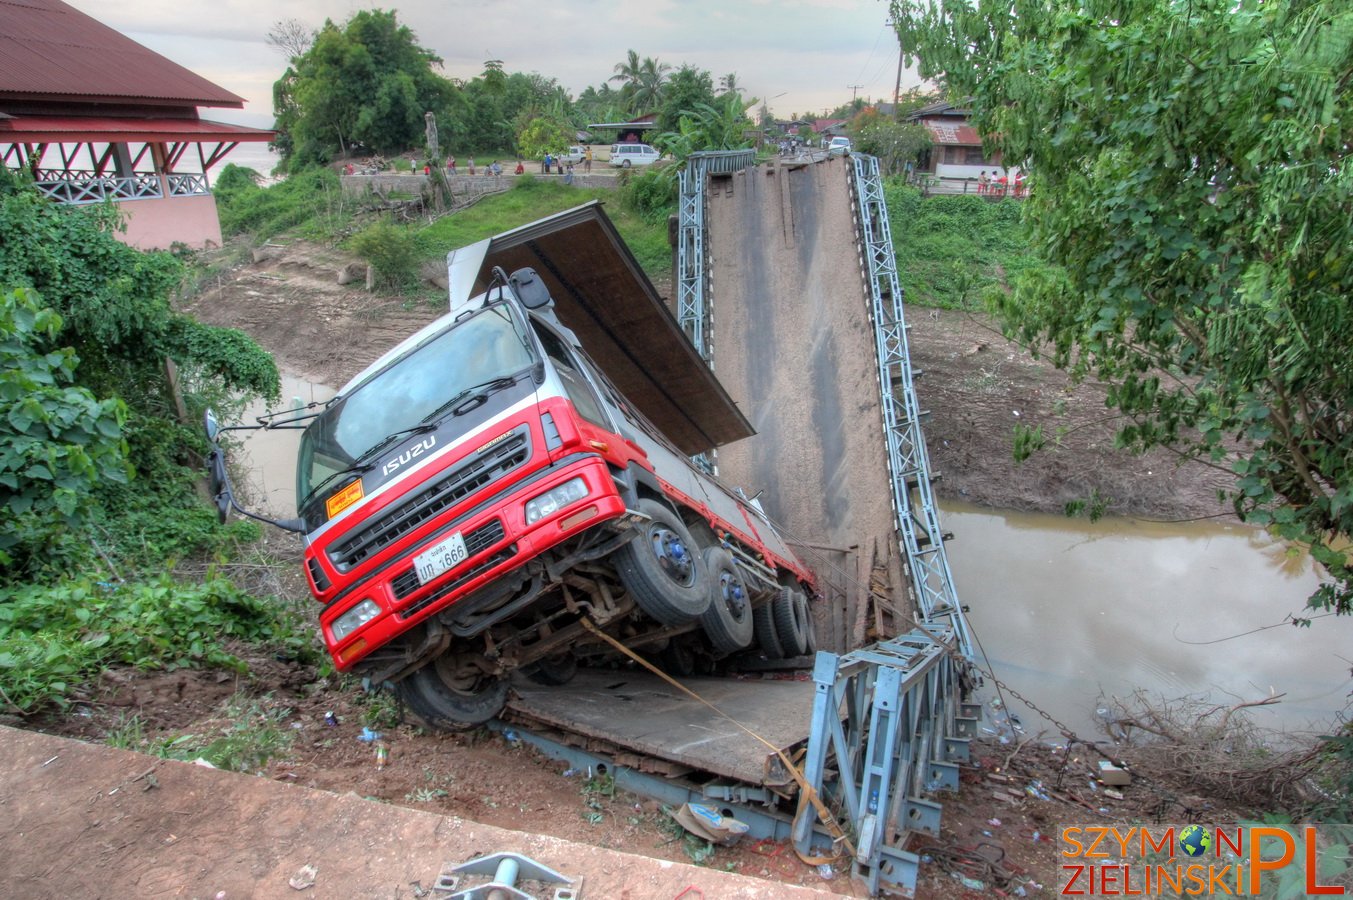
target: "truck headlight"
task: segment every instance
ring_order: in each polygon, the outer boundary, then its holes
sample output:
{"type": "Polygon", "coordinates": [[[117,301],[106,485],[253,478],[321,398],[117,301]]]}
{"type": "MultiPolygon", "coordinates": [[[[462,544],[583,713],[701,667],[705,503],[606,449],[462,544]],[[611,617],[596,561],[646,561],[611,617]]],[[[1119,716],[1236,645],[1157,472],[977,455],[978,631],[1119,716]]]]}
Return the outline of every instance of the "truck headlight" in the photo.
{"type": "Polygon", "coordinates": [[[548,516],[568,505],[589,496],[587,487],[582,477],[576,477],[528,501],[525,505],[526,522],[528,525],[548,516]]]}
{"type": "Polygon", "coordinates": [[[330,627],[333,638],[335,642],[341,641],[366,623],[377,617],[382,610],[373,600],[365,599],[336,619],[330,627]]]}

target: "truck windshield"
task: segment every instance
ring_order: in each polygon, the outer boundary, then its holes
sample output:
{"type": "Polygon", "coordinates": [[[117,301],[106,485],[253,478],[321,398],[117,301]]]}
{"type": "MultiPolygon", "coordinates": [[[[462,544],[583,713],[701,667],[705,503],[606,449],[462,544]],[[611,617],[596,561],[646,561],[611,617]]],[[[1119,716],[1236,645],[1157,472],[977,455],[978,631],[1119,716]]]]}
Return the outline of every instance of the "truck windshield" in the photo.
{"type": "Polygon", "coordinates": [[[304,507],[313,493],[344,471],[361,471],[366,456],[401,433],[420,430],[419,426],[453,411],[448,402],[469,389],[494,386],[495,380],[517,375],[537,361],[529,336],[506,302],[489,305],[415,347],[330,406],[305,429],[300,445],[297,470],[297,506],[304,507]]]}

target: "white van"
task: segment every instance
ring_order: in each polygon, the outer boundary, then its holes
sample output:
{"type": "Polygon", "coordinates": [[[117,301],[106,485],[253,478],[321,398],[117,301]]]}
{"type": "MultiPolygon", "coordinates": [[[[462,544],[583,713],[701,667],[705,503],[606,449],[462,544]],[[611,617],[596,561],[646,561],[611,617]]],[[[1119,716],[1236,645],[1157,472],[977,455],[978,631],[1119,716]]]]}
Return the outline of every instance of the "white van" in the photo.
{"type": "Polygon", "coordinates": [[[837,135],[832,137],[827,145],[829,155],[844,155],[853,148],[849,137],[837,135]]]}
{"type": "Polygon", "coordinates": [[[568,147],[566,152],[560,155],[565,162],[576,164],[580,164],[585,159],[586,147],[581,145],[577,145],[568,147]]]}
{"type": "Polygon", "coordinates": [[[611,167],[629,168],[633,166],[648,166],[660,159],[660,153],[650,145],[639,143],[614,144],[611,149],[610,163],[611,167]]]}

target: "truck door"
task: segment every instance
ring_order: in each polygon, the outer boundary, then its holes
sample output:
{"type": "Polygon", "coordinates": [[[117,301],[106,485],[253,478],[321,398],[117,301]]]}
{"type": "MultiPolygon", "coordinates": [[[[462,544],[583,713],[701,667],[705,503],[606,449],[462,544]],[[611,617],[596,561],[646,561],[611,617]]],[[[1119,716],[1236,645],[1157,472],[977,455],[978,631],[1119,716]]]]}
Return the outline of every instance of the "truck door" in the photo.
{"type": "Polygon", "coordinates": [[[547,328],[532,322],[546,354],[558,374],[570,401],[578,416],[579,429],[585,441],[593,441],[603,444],[611,444],[616,438],[616,428],[600,399],[595,387],[591,384],[579,363],[560,338],[547,328]]]}

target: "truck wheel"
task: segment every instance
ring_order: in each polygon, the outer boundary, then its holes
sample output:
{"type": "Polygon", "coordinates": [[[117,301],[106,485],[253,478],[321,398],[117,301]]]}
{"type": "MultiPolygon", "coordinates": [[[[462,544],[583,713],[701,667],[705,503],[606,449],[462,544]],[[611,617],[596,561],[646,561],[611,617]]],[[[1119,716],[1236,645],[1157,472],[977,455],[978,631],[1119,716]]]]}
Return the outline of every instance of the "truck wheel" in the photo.
{"type": "Polygon", "coordinates": [[[507,680],[487,676],[470,666],[457,666],[457,657],[452,654],[444,654],[397,683],[396,688],[401,699],[432,728],[449,731],[470,730],[491,720],[504,708],[508,694],[507,680]]]}
{"type": "Polygon", "coordinates": [[[802,618],[804,623],[805,643],[805,654],[809,656],[815,656],[817,648],[815,631],[816,627],[809,601],[806,595],[801,592],[796,592],[796,597],[802,609],[802,618]]]}
{"type": "Polygon", "coordinates": [[[772,660],[776,660],[785,658],[785,652],[778,637],[772,612],[773,602],[767,602],[754,610],[753,614],[755,639],[760,649],[766,658],[772,660]]]}
{"type": "Polygon", "coordinates": [[[700,618],[701,624],[716,652],[731,653],[750,647],[754,636],[754,625],[750,597],[733,560],[728,552],[719,547],[711,547],[704,550],[703,557],[712,588],[712,601],[709,608],[700,618]]]}
{"type": "Polygon", "coordinates": [[[638,606],[652,618],[665,625],[687,624],[699,618],[709,607],[712,595],[707,588],[703,561],[694,552],[694,541],[678,516],[665,505],[649,499],[640,499],[637,510],[649,517],[637,537],[615,552],[614,561],[620,580],[633,595],[638,606]]]}
{"type": "Polygon", "coordinates": [[[786,588],[779,591],[772,600],[770,606],[776,632],[786,657],[803,656],[807,651],[806,629],[807,608],[805,599],[801,593],[792,589],[786,588]]]}
{"type": "Polygon", "coordinates": [[[570,654],[561,654],[541,660],[526,669],[527,678],[539,684],[549,686],[561,686],[567,684],[576,676],[578,669],[578,659],[570,654]]]}

